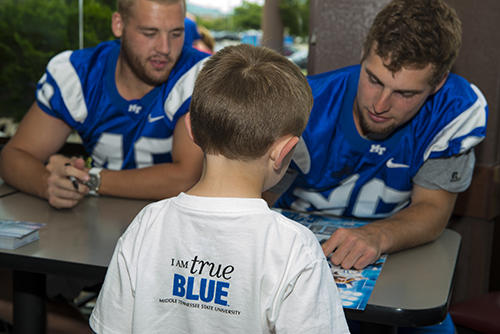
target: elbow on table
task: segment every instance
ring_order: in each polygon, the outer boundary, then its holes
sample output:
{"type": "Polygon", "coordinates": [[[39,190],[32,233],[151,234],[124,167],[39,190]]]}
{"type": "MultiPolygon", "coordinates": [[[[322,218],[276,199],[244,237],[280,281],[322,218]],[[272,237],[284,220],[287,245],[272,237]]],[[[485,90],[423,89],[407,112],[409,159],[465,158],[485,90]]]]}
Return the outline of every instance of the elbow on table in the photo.
{"type": "Polygon", "coordinates": [[[6,150],[3,145],[1,146],[0,147],[0,178],[5,181],[5,174],[6,166],[5,166],[8,159],[6,156],[8,155],[8,147],[6,150]]]}

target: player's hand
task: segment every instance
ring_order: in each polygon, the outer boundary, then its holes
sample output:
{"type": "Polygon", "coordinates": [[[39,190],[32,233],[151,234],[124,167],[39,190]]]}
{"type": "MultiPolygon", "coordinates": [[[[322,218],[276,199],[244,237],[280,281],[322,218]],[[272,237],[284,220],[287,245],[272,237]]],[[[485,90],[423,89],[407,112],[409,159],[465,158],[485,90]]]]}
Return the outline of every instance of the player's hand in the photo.
{"type": "Polygon", "coordinates": [[[380,239],[373,230],[368,231],[362,228],[338,228],[332,235],[322,246],[324,254],[328,257],[332,254],[330,258],[332,264],[341,266],[345,269],[355,268],[356,269],[361,269],[374,262],[381,256],[380,243],[380,239]]]}
{"type": "Polygon", "coordinates": [[[89,181],[89,176],[84,170],[84,161],[80,158],[75,159],[73,163],[71,158],[67,158],[60,156],[62,157],[55,157],[52,161],[50,168],[47,168],[51,173],[47,181],[48,197],[49,204],[56,208],[70,208],[75,206],[89,191],[88,187],[82,184],[83,181],[89,181]],[[76,178],[78,189],[76,189],[69,177],[71,176],[76,178]]]}
{"type": "Polygon", "coordinates": [[[51,156],[50,157],[47,164],[45,165],[47,170],[50,172],[54,171],[55,169],[59,167],[64,166],[68,163],[72,164],[73,166],[78,158],[74,156],[70,158],[60,154],[55,154],[51,156]]]}

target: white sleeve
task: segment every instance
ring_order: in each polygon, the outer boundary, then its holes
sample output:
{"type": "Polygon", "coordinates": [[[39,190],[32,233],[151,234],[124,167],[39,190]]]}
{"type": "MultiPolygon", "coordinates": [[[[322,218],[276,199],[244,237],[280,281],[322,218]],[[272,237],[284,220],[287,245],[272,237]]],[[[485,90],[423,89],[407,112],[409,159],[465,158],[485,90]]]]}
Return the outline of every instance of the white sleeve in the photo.
{"type": "Polygon", "coordinates": [[[303,270],[290,285],[290,292],[281,305],[280,314],[276,323],[276,333],[349,333],[338,290],[331,272],[325,259],[315,261],[303,270]]]}
{"type": "Polygon", "coordinates": [[[120,238],[116,247],[106,274],[105,280],[92,313],[89,321],[92,329],[99,334],[105,334],[109,333],[116,334],[124,334],[132,332],[132,324],[134,304],[134,296],[128,268],[122,249],[123,238],[120,238]]]}

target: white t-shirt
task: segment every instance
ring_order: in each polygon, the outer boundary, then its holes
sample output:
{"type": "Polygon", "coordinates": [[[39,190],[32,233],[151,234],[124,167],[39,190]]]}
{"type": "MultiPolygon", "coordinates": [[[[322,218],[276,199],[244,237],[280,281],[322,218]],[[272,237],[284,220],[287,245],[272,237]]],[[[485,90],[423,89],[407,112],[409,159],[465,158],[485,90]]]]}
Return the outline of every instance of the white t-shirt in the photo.
{"type": "Polygon", "coordinates": [[[90,319],[91,328],[98,334],[118,333],[349,333],[338,292],[333,277],[317,240],[307,228],[269,209],[263,199],[209,198],[192,196],[182,193],[177,197],[153,203],[142,210],[119,240],[107,272],[105,281],[90,319]]]}

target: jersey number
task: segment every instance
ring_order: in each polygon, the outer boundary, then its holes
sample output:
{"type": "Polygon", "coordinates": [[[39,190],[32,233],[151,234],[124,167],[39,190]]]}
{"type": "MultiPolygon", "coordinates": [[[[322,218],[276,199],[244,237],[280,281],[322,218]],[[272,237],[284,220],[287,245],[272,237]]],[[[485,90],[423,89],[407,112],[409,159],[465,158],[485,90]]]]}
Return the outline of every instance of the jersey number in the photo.
{"type": "MultiPolygon", "coordinates": [[[[117,134],[103,133],[94,148],[92,156],[97,165],[104,166],[107,162],[107,168],[111,170],[122,170],[124,158],[123,153],[123,135],[117,134]]],[[[152,166],[154,162],[153,157],[154,154],[165,154],[171,152],[172,148],[172,137],[165,139],[142,137],[133,144],[135,163],[137,168],[152,166]]]]}
{"type": "MultiPolygon", "coordinates": [[[[352,211],[352,215],[356,217],[375,218],[380,218],[390,216],[404,208],[410,202],[411,191],[399,191],[389,187],[380,179],[374,178],[362,186],[354,203],[352,211]],[[396,204],[395,208],[390,212],[376,213],[377,208],[380,200],[387,204],[396,204]]],[[[292,193],[299,198],[292,203],[291,208],[298,211],[305,211],[313,205],[316,209],[328,214],[342,216],[349,204],[356,182],[359,178],[359,174],[355,174],[345,180],[329,194],[328,198],[326,198],[318,192],[300,188],[296,188],[292,193]]]]}

